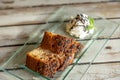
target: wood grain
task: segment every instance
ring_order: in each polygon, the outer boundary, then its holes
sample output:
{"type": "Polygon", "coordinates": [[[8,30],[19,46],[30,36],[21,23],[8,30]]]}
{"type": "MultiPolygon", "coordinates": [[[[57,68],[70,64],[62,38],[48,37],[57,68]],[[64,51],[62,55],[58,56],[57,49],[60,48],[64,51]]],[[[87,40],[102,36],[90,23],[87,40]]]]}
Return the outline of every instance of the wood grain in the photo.
{"type": "MultiPolygon", "coordinates": [[[[43,6],[47,6],[62,5],[70,5],[84,3],[93,3],[94,1],[94,3],[98,2],[96,3],[101,2],[111,2],[111,1],[112,0],[90,0],[92,1],[86,0],[76,0],[72,1],[66,0],[58,0],[60,1],[52,0],[47,0],[47,3],[46,0],[33,0],[35,1],[31,0],[1,0],[0,3],[0,9],[6,9],[17,8],[30,7],[43,6]]],[[[113,2],[114,2],[116,1],[112,1],[113,2]]]]}
{"type": "Polygon", "coordinates": [[[19,79],[7,73],[2,73],[4,72],[0,73],[0,80],[19,80],[19,79]]]}
{"type": "Polygon", "coordinates": [[[21,47],[19,46],[17,47],[6,47],[0,48],[0,65],[4,63],[5,61],[9,59],[9,57],[11,57],[14,52],[21,47]]]}
{"type": "Polygon", "coordinates": [[[5,44],[6,45],[7,45],[11,44],[9,45],[14,44],[12,45],[17,44],[21,44],[22,42],[22,44],[30,38],[31,38],[35,35],[33,34],[37,34],[38,37],[34,38],[35,39],[30,42],[36,42],[36,38],[37,38],[46,30],[47,30],[55,25],[55,23],[53,24],[52,22],[51,24],[47,24],[41,25],[43,24],[39,25],[34,25],[20,26],[6,27],[1,27],[0,30],[1,31],[0,35],[1,37],[0,38],[0,42],[1,46],[5,44]]]}
{"type": "Polygon", "coordinates": [[[82,57],[79,61],[79,63],[87,62],[91,62],[97,53],[98,54],[99,54],[95,60],[93,61],[96,62],[105,62],[116,61],[120,61],[119,54],[120,56],[120,49],[119,51],[120,43],[120,39],[116,40],[109,40],[103,48],[103,44],[106,42],[103,40],[98,40],[93,43],[91,47],[89,47],[89,48],[82,57]],[[110,49],[106,49],[107,46],[108,48],[108,46],[112,48],[110,49]],[[99,51],[102,47],[102,49],[99,53],[99,51]]]}
{"type": "Polygon", "coordinates": [[[120,78],[120,63],[113,63],[109,64],[105,64],[97,65],[93,65],[89,68],[87,72],[83,77],[82,76],[83,74],[85,71],[88,65],[84,65],[78,66],[76,65],[75,67],[69,74],[65,80],[80,80],[81,78],[82,77],[82,79],[83,80],[89,80],[87,79],[92,80],[119,80],[120,78]]]}
{"type": "MultiPolygon", "coordinates": [[[[26,8],[16,9],[4,10],[0,10],[0,18],[1,18],[0,22],[0,26],[16,25],[27,24],[36,24],[45,22],[47,18],[57,10],[60,6],[55,7],[51,6],[49,7],[38,7],[26,8]]],[[[85,12],[87,14],[93,15],[94,17],[99,18],[97,17],[101,16],[105,18],[112,18],[116,17],[115,18],[119,17],[120,11],[120,5],[119,5],[120,3],[118,2],[116,2],[112,3],[104,3],[88,4],[73,5],[69,5],[66,7],[70,7],[74,8],[66,12],[69,13],[70,17],[72,15],[74,15],[78,13],[85,12]],[[95,15],[97,16],[94,16],[95,15]]]]}

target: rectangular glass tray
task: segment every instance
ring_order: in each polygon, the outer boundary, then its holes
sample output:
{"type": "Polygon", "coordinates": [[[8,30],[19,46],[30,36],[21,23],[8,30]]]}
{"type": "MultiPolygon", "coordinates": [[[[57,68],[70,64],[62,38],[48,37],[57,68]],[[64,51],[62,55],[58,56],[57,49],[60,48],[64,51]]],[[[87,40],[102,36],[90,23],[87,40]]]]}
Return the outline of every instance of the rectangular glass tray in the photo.
{"type": "Polygon", "coordinates": [[[88,12],[87,13],[87,9],[85,10],[78,9],[74,7],[61,7],[47,19],[46,20],[45,24],[43,24],[37,27],[37,29],[31,33],[30,38],[25,42],[23,46],[20,47],[17,51],[12,54],[12,56],[1,65],[0,66],[0,70],[4,72],[3,74],[6,76],[7,76],[8,80],[28,80],[51,80],[49,79],[56,80],[68,80],[76,78],[78,80],[82,79],[87,72],[89,68],[94,61],[97,56],[100,52],[109,39],[118,28],[119,24],[107,20],[102,17],[100,16],[102,15],[94,15],[88,12]],[[25,66],[26,54],[27,52],[32,50],[37,47],[40,43],[42,39],[44,32],[44,31],[48,31],[63,35],[64,36],[72,37],[65,32],[65,25],[69,20],[70,16],[77,16],[75,15],[81,13],[85,13],[94,18],[95,18],[95,23],[96,29],[93,35],[90,36],[84,39],[79,39],[75,38],[76,40],[80,42],[85,46],[83,50],[80,52],[78,52],[74,60],[73,64],[72,64],[65,69],[64,71],[60,72],[59,72],[52,78],[45,77],[31,70],[25,66]],[[88,64],[79,67],[79,70],[82,71],[79,75],[74,75],[74,71],[75,72],[77,68],[77,72],[78,70],[78,63],[81,63],[81,60],[85,60],[85,56],[84,55],[90,50],[93,45],[94,47],[97,41],[98,40],[102,38],[104,42],[99,45],[96,46],[98,46],[93,53],[93,55],[89,56],[88,64]],[[78,11],[78,13],[77,13],[73,11],[78,11]],[[34,42],[33,44],[29,44],[32,42],[34,42]],[[102,37],[104,34],[105,38],[102,37]],[[72,77],[71,75],[72,73],[72,77]]]}

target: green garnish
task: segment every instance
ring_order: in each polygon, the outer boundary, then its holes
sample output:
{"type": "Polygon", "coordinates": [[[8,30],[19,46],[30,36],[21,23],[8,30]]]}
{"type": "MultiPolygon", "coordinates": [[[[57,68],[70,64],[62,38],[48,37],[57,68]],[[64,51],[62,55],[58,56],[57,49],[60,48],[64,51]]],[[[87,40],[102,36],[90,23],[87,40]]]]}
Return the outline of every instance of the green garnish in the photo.
{"type": "Polygon", "coordinates": [[[85,28],[88,30],[95,28],[94,23],[94,19],[90,17],[89,18],[90,25],[89,25],[85,28]]]}

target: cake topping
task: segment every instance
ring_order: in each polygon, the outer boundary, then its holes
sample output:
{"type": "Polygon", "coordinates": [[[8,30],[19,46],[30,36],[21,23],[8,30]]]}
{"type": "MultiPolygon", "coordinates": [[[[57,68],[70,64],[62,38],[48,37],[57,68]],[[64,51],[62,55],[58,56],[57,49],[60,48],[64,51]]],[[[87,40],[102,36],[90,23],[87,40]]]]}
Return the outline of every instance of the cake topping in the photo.
{"type": "Polygon", "coordinates": [[[72,18],[68,24],[66,26],[66,31],[71,35],[79,38],[82,39],[89,35],[89,34],[93,34],[95,26],[94,28],[94,19],[89,17],[88,15],[84,14],[80,14],[79,16],[79,14],[74,18],[72,18]]]}

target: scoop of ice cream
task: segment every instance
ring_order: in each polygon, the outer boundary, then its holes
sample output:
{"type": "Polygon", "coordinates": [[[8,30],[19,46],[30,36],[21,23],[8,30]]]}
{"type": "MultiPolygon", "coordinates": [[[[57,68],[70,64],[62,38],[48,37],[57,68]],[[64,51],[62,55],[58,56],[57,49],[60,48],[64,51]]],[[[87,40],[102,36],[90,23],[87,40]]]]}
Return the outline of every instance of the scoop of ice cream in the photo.
{"type": "Polygon", "coordinates": [[[75,18],[71,19],[69,23],[67,23],[66,27],[66,31],[71,35],[77,37],[81,39],[83,39],[87,36],[89,36],[89,35],[94,33],[94,20],[91,18],[87,16],[89,15],[83,14],[79,14],[81,15],[77,15],[75,18]]]}
{"type": "Polygon", "coordinates": [[[74,28],[70,30],[70,35],[75,36],[79,38],[84,39],[86,35],[87,36],[88,35],[87,32],[84,31],[84,27],[80,26],[76,26],[78,27],[74,27],[74,28]]]}

